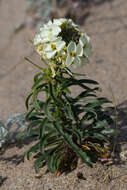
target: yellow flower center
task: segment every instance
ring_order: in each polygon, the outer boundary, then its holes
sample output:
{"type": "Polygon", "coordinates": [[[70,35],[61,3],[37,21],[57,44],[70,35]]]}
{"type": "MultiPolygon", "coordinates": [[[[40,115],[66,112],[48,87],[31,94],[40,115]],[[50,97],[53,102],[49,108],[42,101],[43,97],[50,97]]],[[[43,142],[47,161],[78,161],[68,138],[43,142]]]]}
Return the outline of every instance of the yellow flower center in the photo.
{"type": "Polygon", "coordinates": [[[51,46],[52,50],[56,50],[56,46],[53,44],[51,44],[51,46]]]}
{"type": "Polygon", "coordinates": [[[76,57],[76,53],[75,52],[71,52],[70,55],[70,56],[75,57],[76,57]]]}
{"type": "Polygon", "coordinates": [[[41,43],[37,48],[38,53],[39,52],[43,50],[43,45],[41,43]]]}

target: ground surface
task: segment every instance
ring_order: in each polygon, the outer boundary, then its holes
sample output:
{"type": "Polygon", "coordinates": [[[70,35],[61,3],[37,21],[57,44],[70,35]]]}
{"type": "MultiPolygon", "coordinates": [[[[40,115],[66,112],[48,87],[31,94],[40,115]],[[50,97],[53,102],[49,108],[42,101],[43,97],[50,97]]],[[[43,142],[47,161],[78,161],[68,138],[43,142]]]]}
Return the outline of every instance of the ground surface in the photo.
{"type": "MultiPolygon", "coordinates": [[[[99,6],[92,6],[90,9],[90,15],[84,23],[83,27],[91,37],[93,45],[93,56],[91,59],[91,64],[78,70],[78,71],[86,74],[99,82],[103,90],[103,94],[111,99],[112,98],[111,87],[117,101],[119,116],[120,125],[119,126],[122,132],[122,137],[121,141],[127,142],[127,118],[126,114],[127,110],[127,37],[127,0],[115,0],[103,3],[99,6]]],[[[30,65],[24,63],[23,57],[27,56],[34,60],[38,60],[39,58],[33,51],[32,45],[27,41],[33,38],[35,30],[31,29],[28,27],[13,36],[13,30],[15,25],[22,22],[26,18],[25,9],[25,0],[20,1],[14,0],[0,0],[0,118],[5,122],[7,118],[16,113],[21,113],[25,111],[24,100],[31,87],[32,83],[33,74],[38,71],[30,65]]],[[[0,154],[0,186],[1,190],[56,190],[54,189],[61,190],[67,189],[72,190],[101,190],[103,189],[108,190],[112,189],[117,190],[127,190],[127,165],[113,166],[110,168],[103,167],[98,165],[92,169],[85,167],[81,168],[81,166],[74,171],[67,175],[63,175],[57,178],[53,175],[48,174],[44,174],[45,169],[41,170],[42,177],[36,176],[32,167],[32,161],[18,164],[20,157],[26,148],[26,145],[21,148],[19,148],[13,145],[9,145],[4,154],[0,154]],[[87,179],[78,181],[76,175],[79,170],[87,179]]],[[[124,149],[127,149],[126,144],[124,149]]]]}

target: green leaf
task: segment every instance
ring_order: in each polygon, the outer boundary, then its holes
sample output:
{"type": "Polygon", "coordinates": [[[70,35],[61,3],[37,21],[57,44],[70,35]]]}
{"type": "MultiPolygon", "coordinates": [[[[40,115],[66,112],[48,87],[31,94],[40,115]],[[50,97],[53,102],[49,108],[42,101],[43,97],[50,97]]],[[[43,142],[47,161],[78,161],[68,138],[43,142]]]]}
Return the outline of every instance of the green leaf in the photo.
{"type": "Polygon", "coordinates": [[[109,140],[103,135],[98,133],[93,133],[93,134],[92,138],[97,139],[101,141],[104,141],[102,140],[107,141],[109,140]]]}
{"type": "Polygon", "coordinates": [[[26,152],[25,151],[25,155],[26,155],[28,160],[29,160],[31,155],[33,154],[31,153],[36,153],[39,149],[39,142],[38,142],[33,146],[26,152]]]}
{"type": "Polygon", "coordinates": [[[71,107],[69,104],[66,104],[64,107],[66,115],[69,119],[74,120],[75,120],[71,107]]]}
{"type": "Polygon", "coordinates": [[[40,155],[42,156],[38,156],[40,157],[34,161],[34,167],[37,174],[39,170],[39,168],[40,168],[44,166],[45,164],[44,159],[45,161],[45,156],[44,155],[40,155]]]}
{"type": "Polygon", "coordinates": [[[40,109],[37,99],[38,92],[36,88],[34,88],[33,93],[33,103],[34,107],[36,110],[40,110],[40,109]]]}
{"type": "Polygon", "coordinates": [[[49,97],[47,101],[44,103],[43,108],[45,115],[47,116],[49,120],[53,120],[54,119],[51,111],[50,112],[51,102],[51,98],[49,97]]]}
{"type": "Polygon", "coordinates": [[[106,130],[102,130],[101,133],[105,135],[110,134],[114,134],[114,129],[104,129],[106,130]]]}
{"type": "Polygon", "coordinates": [[[40,150],[44,155],[45,153],[45,152],[44,148],[46,143],[47,143],[48,139],[52,134],[52,132],[50,132],[48,133],[43,135],[43,136],[40,140],[40,150]]]}
{"type": "Polygon", "coordinates": [[[29,124],[27,129],[28,133],[30,133],[32,129],[33,128],[39,125],[43,120],[44,119],[39,119],[37,120],[31,121],[29,124]]]}
{"type": "Polygon", "coordinates": [[[64,138],[65,142],[67,142],[67,143],[76,153],[82,160],[82,161],[86,163],[90,166],[92,166],[92,164],[89,157],[87,155],[84,151],[83,152],[81,148],[80,148],[73,142],[72,137],[73,136],[69,135],[63,131],[62,127],[57,120],[55,123],[54,121],[54,126],[57,130],[64,138]]]}
{"type": "Polygon", "coordinates": [[[83,132],[79,129],[78,129],[76,125],[72,125],[72,131],[74,132],[78,139],[79,140],[79,144],[83,144],[82,143],[83,132]]]}
{"type": "Polygon", "coordinates": [[[62,151],[61,146],[61,144],[59,144],[53,148],[48,155],[48,167],[49,171],[54,172],[59,168],[59,166],[61,159],[59,159],[63,156],[62,155],[61,149],[62,151]]]}
{"type": "Polygon", "coordinates": [[[105,120],[101,121],[98,121],[94,127],[93,125],[93,129],[97,129],[106,127],[107,125],[108,127],[108,122],[105,120]]]}
{"type": "Polygon", "coordinates": [[[37,73],[34,77],[34,83],[36,83],[39,79],[40,75],[42,78],[42,72],[37,73]]]}
{"type": "Polygon", "coordinates": [[[25,103],[27,110],[29,106],[29,102],[30,98],[33,94],[33,92],[31,92],[27,97],[25,103]]]}
{"type": "Polygon", "coordinates": [[[28,111],[25,117],[26,121],[29,120],[29,119],[31,115],[31,114],[35,109],[36,108],[32,107],[29,112],[28,111]]]}
{"type": "MultiPolygon", "coordinates": [[[[84,84],[90,84],[97,85],[99,84],[95,81],[86,79],[82,79],[78,80],[78,79],[71,78],[71,80],[69,79],[65,79],[67,80],[63,83],[62,87],[63,89],[74,85],[77,85],[85,89],[90,90],[92,90],[87,86],[84,84]]],[[[98,89],[99,91],[99,88],[98,89]]]]}
{"type": "Polygon", "coordinates": [[[48,118],[44,118],[42,122],[39,127],[40,131],[40,140],[43,136],[45,131],[45,128],[48,122],[48,118]]]}

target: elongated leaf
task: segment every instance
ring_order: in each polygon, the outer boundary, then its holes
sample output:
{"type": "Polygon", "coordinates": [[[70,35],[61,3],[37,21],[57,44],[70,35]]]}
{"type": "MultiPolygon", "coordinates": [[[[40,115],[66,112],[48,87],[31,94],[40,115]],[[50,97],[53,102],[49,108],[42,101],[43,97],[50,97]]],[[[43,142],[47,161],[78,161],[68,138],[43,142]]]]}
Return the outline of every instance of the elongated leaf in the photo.
{"type": "Polygon", "coordinates": [[[27,110],[29,106],[29,101],[31,97],[33,94],[33,92],[31,92],[27,97],[25,103],[27,110]]]}
{"type": "Polygon", "coordinates": [[[43,72],[41,72],[37,73],[34,77],[34,83],[36,83],[39,79],[40,75],[42,79],[43,74],[41,73],[43,72]]]}
{"type": "Polygon", "coordinates": [[[43,120],[44,119],[40,119],[32,121],[31,120],[30,124],[29,124],[27,129],[28,133],[30,133],[32,128],[33,128],[39,125],[43,120]]]}
{"type": "Polygon", "coordinates": [[[45,165],[45,161],[44,163],[45,159],[45,157],[46,156],[42,155],[37,159],[35,160],[34,165],[34,166],[36,173],[40,170],[39,169],[45,165]]]}
{"type": "Polygon", "coordinates": [[[52,112],[50,111],[51,103],[51,99],[50,96],[43,106],[43,109],[45,114],[48,118],[49,120],[53,120],[54,119],[52,115],[52,112]]]}
{"type": "Polygon", "coordinates": [[[108,141],[108,139],[103,135],[98,133],[94,133],[92,138],[99,139],[97,140],[103,141],[101,140],[108,141]]]}
{"type": "Polygon", "coordinates": [[[57,145],[54,149],[52,149],[49,156],[48,157],[48,168],[51,172],[55,172],[58,168],[61,160],[60,159],[61,155],[62,156],[61,152],[62,148],[61,150],[61,144],[57,145]]]}
{"type": "Polygon", "coordinates": [[[102,134],[106,135],[109,134],[114,134],[114,129],[104,129],[106,130],[102,130],[101,133],[102,134]]]}
{"type": "Polygon", "coordinates": [[[69,87],[70,86],[77,85],[85,89],[89,90],[91,89],[87,86],[83,84],[90,84],[97,85],[99,84],[95,81],[86,79],[82,79],[78,80],[73,78],[74,79],[68,80],[63,84],[63,89],[69,87]]]}
{"type": "MultiPolygon", "coordinates": [[[[84,91],[78,95],[75,99],[75,102],[82,100],[85,100],[86,97],[97,97],[95,96],[97,95],[88,93],[91,91],[91,93],[94,89],[92,89],[88,91],[84,91]]],[[[98,88],[94,88],[96,89],[98,88]]]]}
{"type": "Polygon", "coordinates": [[[84,78],[85,74],[75,73],[72,72],[69,68],[65,68],[67,73],[68,74],[70,74],[68,75],[72,77],[73,75],[73,77],[76,76],[83,76],[84,78]]]}
{"type": "Polygon", "coordinates": [[[73,142],[72,137],[73,136],[69,135],[63,131],[62,127],[61,126],[57,120],[55,123],[54,121],[54,125],[55,127],[58,131],[64,138],[65,142],[67,142],[68,145],[69,143],[69,145],[76,153],[83,161],[84,162],[86,163],[90,166],[92,166],[90,159],[84,151],[83,152],[81,148],[80,148],[73,142]]]}
{"type": "Polygon", "coordinates": [[[84,106],[84,107],[78,110],[77,113],[78,114],[80,114],[86,112],[90,112],[94,114],[97,119],[97,115],[96,110],[92,109],[94,108],[84,106]]]}
{"type": "Polygon", "coordinates": [[[83,143],[82,142],[83,132],[79,130],[76,126],[77,125],[72,125],[72,129],[75,134],[77,137],[79,141],[79,144],[83,143]]]}
{"type": "Polygon", "coordinates": [[[42,122],[39,127],[40,131],[40,138],[42,138],[44,134],[45,130],[45,128],[48,122],[48,118],[44,118],[42,122]]]}
{"type": "Polygon", "coordinates": [[[46,143],[47,143],[48,139],[52,134],[52,132],[50,132],[44,135],[43,136],[40,140],[40,150],[44,155],[45,153],[45,152],[44,148],[46,143]]]}
{"type": "Polygon", "coordinates": [[[25,117],[26,121],[29,120],[31,114],[35,109],[33,106],[27,113],[25,117]]]}
{"type": "Polygon", "coordinates": [[[103,128],[107,126],[108,126],[108,122],[105,120],[97,122],[95,126],[93,126],[93,129],[103,128]]]}
{"type": "Polygon", "coordinates": [[[38,142],[33,146],[26,152],[25,151],[25,155],[26,155],[28,160],[29,160],[31,155],[33,154],[31,153],[36,153],[38,151],[39,147],[39,142],[38,142]]]}

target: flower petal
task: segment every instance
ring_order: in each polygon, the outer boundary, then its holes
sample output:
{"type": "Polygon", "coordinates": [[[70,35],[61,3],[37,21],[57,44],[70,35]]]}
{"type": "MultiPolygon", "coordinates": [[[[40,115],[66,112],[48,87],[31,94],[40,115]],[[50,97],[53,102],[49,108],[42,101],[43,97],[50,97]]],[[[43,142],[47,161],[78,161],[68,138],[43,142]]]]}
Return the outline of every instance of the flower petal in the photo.
{"type": "Polygon", "coordinates": [[[65,42],[63,41],[59,41],[55,43],[57,44],[56,45],[57,51],[61,51],[64,47],[65,46],[65,42]]]}
{"type": "Polygon", "coordinates": [[[50,64],[50,66],[52,73],[52,77],[54,78],[56,74],[55,71],[55,70],[52,64],[50,64]]]}
{"type": "Polygon", "coordinates": [[[53,58],[56,53],[56,51],[53,51],[45,53],[47,58],[48,59],[49,59],[53,58]]]}
{"type": "Polygon", "coordinates": [[[52,51],[51,44],[46,44],[44,48],[43,49],[44,52],[52,51]]]}
{"type": "Polygon", "coordinates": [[[71,65],[74,60],[74,57],[73,57],[69,55],[68,55],[66,59],[66,65],[69,66],[71,65]]]}
{"type": "Polygon", "coordinates": [[[88,48],[85,48],[83,53],[86,57],[90,57],[92,54],[92,48],[90,47],[86,47],[88,48]]]}
{"type": "Polygon", "coordinates": [[[53,24],[51,27],[50,29],[49,27],[49,31],[51,31],[51,33],[55,36],[56,36],[61,32],[61,28],[57,25],[53,24]]]}
{"type": "Polygon", "coordinates": [[[84,35],[80,37],[79,41],[82,45],[83,46],[87,44],[87,40],[85,35],[84,35]]]}
{"type": "Polygon", "coordinates": [[[34,44],[35,46],[40,44],[41,43],[41,39],[40,34],[37,34],[34,39],[34,44]]]}
{"type": "Polygon", "coordinates": [[[67,47],[67,51],[68,53],[75,52],[76,52],[76,43],[74,42],[70,42],[68,46],[67,47]]]}
{"type": "Polygon", "coordinates": [[[82,43],[79,43],[76,48],[76,53],[78,56],[82,56],[83,54],[83,48],[81,44],[82,43]]]}
{"type": "Polygon", "coordinates": [[[59,19],[55,19],[53,20],[53,24],[60,25],[64,23],[65,21],[66,23],[66,19],[65,18],[61,18],[59,19]]]}
{"type": "Polygon", "coordinates": [[[73,64],[80,64],[81,62],[80,58],[78,57],[76,57],[73,62],[73,64]]]}

